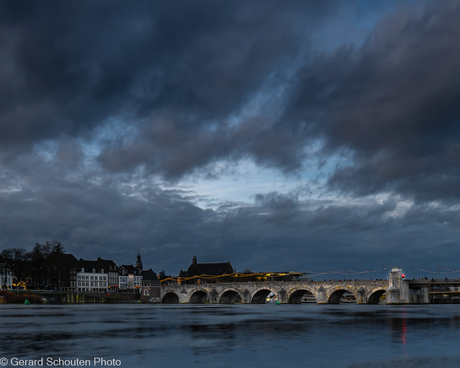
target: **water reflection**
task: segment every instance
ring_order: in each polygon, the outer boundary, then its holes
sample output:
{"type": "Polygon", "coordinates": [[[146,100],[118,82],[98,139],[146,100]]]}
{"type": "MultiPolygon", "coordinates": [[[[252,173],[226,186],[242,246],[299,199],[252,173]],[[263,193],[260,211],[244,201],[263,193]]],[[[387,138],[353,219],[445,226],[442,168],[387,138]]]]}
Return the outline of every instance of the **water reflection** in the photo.
{"type": "Polygon", "coordinates": [[[124,366],[150,367],[154,361],[156,366],[168,367],[199,362],[200,366],[219,367],[251,367],[263,365],[267,367],[300,366],[329,367],[382,367],[402,359],[410,365],[422,356],[429,358],[422,361],[428,362],[432,359],[450,359],[451,363],[457,361],[458,332],[460,325],[460,309],[458,305],[413,306],[351,305],[240,305],[102,305],[33,306],[1,306],[0,325],[0,355],[8,357],[38,358],[45,355],[84,359],[100,356],[122,359],[124,366]]]}

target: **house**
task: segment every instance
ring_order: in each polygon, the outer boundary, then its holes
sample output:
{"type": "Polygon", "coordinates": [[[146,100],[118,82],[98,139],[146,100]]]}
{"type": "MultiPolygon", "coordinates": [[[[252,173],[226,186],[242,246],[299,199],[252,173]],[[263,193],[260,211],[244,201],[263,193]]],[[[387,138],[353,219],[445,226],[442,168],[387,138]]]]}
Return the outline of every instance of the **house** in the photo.
{"type": "Polygon", "coordinates": [[[118,278],[119,282],[118,287],[119,290],[124,290],[128,289],[128,270],[124,268],[119,268],[118,271],[118,278]]]}
{"type": "Polygon", "coordinates": [[[86,260],[80,259],[80,268],[77,272],[77,287],[78,291],[101,292],[108,292],[108,274],[105,270],[103,264],[98,260],[94,261],[90,260],[86,260]]]}
{"type": "Polygon", "coordinates": [[[57,264],[60,270],[59,278],[58,282],[59,286],[59,290],[71,291],[75,291],[77,288],[77,272],[79,268],[80,262],[71,254],[60,254],[60,259],[57,264]]]}
{"type": "Polygon", "coordinates": [[[108,289],[111,290],[118,290],[119,288],[119,272],[118,267],[113,260],[105,260],[99,257],[97,261],[101,263],[108,275],[108,289]]]}
{"type": "Polygon", "coordinates": [[[119,269],[119,290],[128,289],[139,289],[142,285],[142,271],[139,271],[139,269],[131,265],[122,265],[119,269]]]}
{"type": "Polygon", "coordinates": [[[81,267],[80,262],[72,254],[68,254],[57,252],[53,252],[49,257],[49,264],[53,265],[50,269],[49,276],[48,285],[54,289],[57,289],[65,291],[73,291],[77,290],[77,272],[81,267]]]}
{"type": "Polygon", "coordinates": [[[158,302],[160,301],[160,281],[155,272],[151,269],[142,272],[142,278],[141,295],[140,299],[143,301],[158,302]]]}
{"type": "Polygon", "coordinates": [[[149,287],[156,286],[160,285],[160,281],[158,277],[155,272],[151,269],[143,271],[142,272],[142,283],[141,281],[142,287],[149,287]]]}

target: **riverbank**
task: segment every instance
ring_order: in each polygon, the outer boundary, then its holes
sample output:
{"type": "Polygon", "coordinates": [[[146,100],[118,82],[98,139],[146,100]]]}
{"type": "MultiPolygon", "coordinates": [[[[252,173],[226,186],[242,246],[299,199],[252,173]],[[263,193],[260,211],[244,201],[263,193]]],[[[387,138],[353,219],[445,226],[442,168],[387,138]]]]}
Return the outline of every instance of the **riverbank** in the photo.
{"type": "Polygon", "coordinates": [[[24,304],[27,299],[32,304],[60,304],[99,303],[125,303],[140,302],[140,294],[118,293],[88,293],[72,292],[50,291],[45,291],[39,290],[35,291],[25,290],[6,290],[0,291],[0,303],[7,304],[24,304]]]}
{"type": "Polygon", "coordinates": [[[35,295],[32,293],[25,292],[21,293],[16,293],[2,290],[1,292],[0,290],[0,303],[7,304],[24,304],[27,299],[32,304],[41,304],[43,303],[43,299],[41,296],[35,295]]]}

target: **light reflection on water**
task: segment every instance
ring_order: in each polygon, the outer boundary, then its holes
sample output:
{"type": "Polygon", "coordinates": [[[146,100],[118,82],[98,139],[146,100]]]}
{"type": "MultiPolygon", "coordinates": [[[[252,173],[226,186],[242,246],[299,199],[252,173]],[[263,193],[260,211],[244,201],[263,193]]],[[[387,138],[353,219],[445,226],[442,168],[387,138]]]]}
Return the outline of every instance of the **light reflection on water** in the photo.
{"type": "Polygon", "coordinates": [[[162,305],[131,304],[121,305],[85,304],[81,305],[12,306],[0,304],[0,356],[33,359],[44,357],[91,359],[98,357],[121,359],[123,367],[177,367],[190,364],[202,367],[378,367],[460,367],[460,305],[397,306],[373,305],[162,305]]]}

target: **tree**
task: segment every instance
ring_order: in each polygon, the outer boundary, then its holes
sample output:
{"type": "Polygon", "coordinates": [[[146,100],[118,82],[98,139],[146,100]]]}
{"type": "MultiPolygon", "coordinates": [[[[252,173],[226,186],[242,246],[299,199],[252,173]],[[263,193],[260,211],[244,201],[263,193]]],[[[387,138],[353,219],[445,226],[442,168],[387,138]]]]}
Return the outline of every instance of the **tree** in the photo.
{"type": "Polygon", "coordinates": [[[13,248],[13,257],[14,261],[24,261],[28,260],[28,252],[23,248],[13,248]]]}
{"type": "Polygon", "coordinates": [[[7,249],[4,249],[0,254],[3,258],[9,261],[11,261],[12,260],[14,256],[13,249],[11,248],[7,249]]]}
{"type": "Polygon", "coordinates": [[[34,263],[38,263],[44,259],[43,248],[41,244],[37,242],[38,243],[35,243],[34,247],[30,253],[30,257],[31,259],[34,263]]]}
{"type": "Polygon", "coordinates": [[[65,252],[64,246],[59,241],[53,240],[51,249],[53,253],[62,254],[66,253],[65,252]]]}
{"type": "Polygon", "coordinates": [[[21,248],[10,248],[8,249],[4,249],[1,254],[8,262],[11,268],[16,283],[22,280],[25,281],[29,273],[28,270],[31,267],[27,264],[30,259],[30,253],[25,250],[27,249],[21,248]]]}
{"type": "Polygon", "coordinates": [[[23,280],[24,282],[28,278],[32,278],[32,284],[36,287],[46,287],[56,283],[53,279],[60,279],[54,275],[59,273],[58,267],[60,264],[60,255],[65,253],[64,247],[60,241],[55,240],[51,241],[47,241],[43,244],[36,242],[31,252],[27,252],[25,248],[14,248],[4,249],[0,254],[10,265],[17,281],[23,280]]]}

